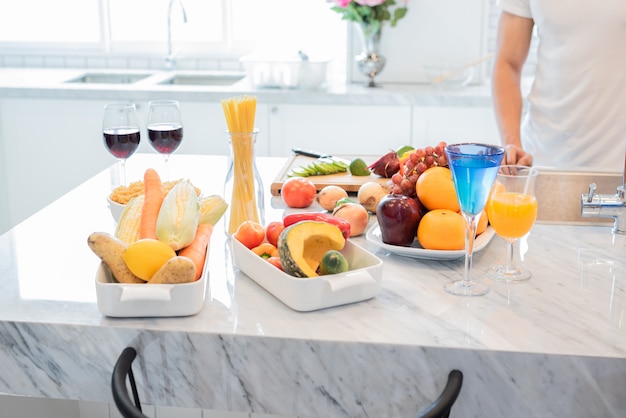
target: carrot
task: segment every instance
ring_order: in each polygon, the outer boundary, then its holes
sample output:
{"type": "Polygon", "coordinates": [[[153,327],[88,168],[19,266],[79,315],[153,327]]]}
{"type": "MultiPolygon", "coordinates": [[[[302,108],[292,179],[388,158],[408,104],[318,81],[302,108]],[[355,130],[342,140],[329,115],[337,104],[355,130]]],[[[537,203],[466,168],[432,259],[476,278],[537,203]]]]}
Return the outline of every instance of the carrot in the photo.
{"type": "Polygon", "coordinates": [[[208,247],[213,229],[213,225],[209,223],[204,224],[199,224],[193,241],[189,245],[178,252],[178,256],[184,256],[190,258],[196,266],[196,276],[195,280],[198,280],[201,276],[208,251],[208,247]]]}
{"type": "Polygon", "coordinates": [[[158,239],[156,232],[156,227],[158,215],[165,196],[162,187],[162,182],[156,170],[149,168],[144,174],[144,201],[141,213],[140,224],[140,239],[149,238],[158,239]]]}

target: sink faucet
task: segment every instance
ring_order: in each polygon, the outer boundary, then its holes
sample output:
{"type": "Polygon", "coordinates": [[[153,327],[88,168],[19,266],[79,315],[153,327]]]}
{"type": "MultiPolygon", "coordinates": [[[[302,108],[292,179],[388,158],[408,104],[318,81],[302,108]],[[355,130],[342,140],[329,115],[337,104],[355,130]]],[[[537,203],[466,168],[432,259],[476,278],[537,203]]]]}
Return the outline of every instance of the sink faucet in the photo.
{"type": "Polygon", "coordinates": [[[626,234],[626,160],[622,179],[622,185],[618,186],[615,195],[595,194],[596,188],[595,182],[590,184],[588,194],[581,194],[581,217],[591,217],[614,218],[613,233],[626,234]]]}
{"type": "Polygon", "coordinates": [[[165,60],[165,65],[167,69],[172,69],[175,65],[176,54],[173,52],[172,41],[172,26],[171,19],[172,11],[174,3],[177,3],[180,7],[182,11],[184,24],[187,22],[187,16],[186,11],[183,4],[180,0],[170,0],[168,5],[167,24],[167,56],[165,60]]]}

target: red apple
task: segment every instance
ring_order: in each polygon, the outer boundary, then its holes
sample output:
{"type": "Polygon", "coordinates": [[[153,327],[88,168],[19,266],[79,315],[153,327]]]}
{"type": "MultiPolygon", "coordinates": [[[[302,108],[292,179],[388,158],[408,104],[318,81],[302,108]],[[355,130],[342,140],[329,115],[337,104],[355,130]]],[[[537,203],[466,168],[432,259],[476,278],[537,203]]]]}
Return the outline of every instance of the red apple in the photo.
{"type": "Polygon", "coordinates": [[[414,198],[398,194],[390,194],[383,197],[378,204],[376,212],[378,223],[381,231],[382,241],[387,244],[402,246],[410,246],[416,237],[417,228],[420,220],[422,211],[419,202],[414,198]]]}

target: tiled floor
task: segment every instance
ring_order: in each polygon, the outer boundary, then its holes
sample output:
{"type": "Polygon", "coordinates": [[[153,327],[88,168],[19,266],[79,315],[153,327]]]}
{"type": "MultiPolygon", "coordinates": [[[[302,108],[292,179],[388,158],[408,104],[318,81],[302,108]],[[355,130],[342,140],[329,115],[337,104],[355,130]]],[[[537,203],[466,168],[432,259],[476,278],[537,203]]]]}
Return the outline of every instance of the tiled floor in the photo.
{"type": "MultiPolygon", "coordinates": [[[[123,418],[114,405],[107,403],[34,398],[0,395],[0,418],[123,418]]],[[[217,411],[187,408],[158,407],[150,406],[142,406],[143,413],[150,418],[298,418],[263,414],[251,414],[239,412],[217,411]]]]}

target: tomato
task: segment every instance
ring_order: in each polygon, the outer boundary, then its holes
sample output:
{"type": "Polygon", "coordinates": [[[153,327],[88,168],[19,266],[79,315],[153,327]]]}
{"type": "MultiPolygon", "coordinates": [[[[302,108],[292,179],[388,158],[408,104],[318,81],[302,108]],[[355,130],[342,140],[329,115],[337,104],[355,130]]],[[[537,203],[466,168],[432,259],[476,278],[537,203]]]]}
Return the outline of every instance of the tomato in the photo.
{"type": "Polygon", "coordinates": [[[235,238],[245,246],[250,249],[254,248],[258,246],[264,241],[265,237],[265,230],[263,226],[259,223],[252,221],[245,221],[239,226],[237,230],[233,235],[234,239],[235,238]]]}
{"type": "Polygon", "coordinates": [[[313,182],[302,177],[291,177],[284,182],[281,191],[282,200],[288,207],[295,208],[305,208],[310,206],[315,200],[317,191],[313,182]]]}
{"type": "Polygon", "coordinates": [[[279,257],[271,257],[266,259],[269,263],[273,265],[282,271],[283,271],[283,268],[279,257]]]}
{"type": "Polygon", "coordinates": [[[284,223],[279,221],[275,221],[269,223],[266,227],[265,233],[267,241],[275,246],[277,245],[278,239],[281,233],[285,228],[284,223]]]}

